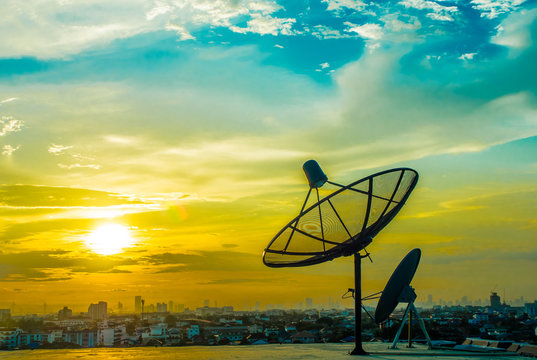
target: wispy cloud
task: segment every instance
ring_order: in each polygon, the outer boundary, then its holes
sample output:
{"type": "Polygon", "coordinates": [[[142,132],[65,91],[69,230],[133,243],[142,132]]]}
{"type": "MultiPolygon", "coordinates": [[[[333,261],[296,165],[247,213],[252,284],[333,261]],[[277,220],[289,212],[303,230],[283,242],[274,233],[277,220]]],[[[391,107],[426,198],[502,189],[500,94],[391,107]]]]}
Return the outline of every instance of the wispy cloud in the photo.
{"type": "Polygon", "coordinates": [[[55,155],[59,155],[68,150],[74,147],[72,146],[67,146],[55,144],[51,144],[48,149],[48,152],[55,155]]]}
{"type": "Polygon", "coordinates": [[[8,103],[14,101],[18,99],[17,97],[10,97],[12,98],[8,98],[0,101],[0,105],[3,104],[8,103]]]}
{"type": "Polygon", "coordinates": [[[275,36],[279,34],[284,35],[292,35],[295,33],[292,28],[294,23],[297,21],[293,18],[279,18],[268,16],[269,15],[253,14],[251,20],[248,20],[246,27],[234,26],[229,27],[231,30],[238,33],[256,33],[261,35],[265,35],[269,34],[275,36]]]}
{"type": "Polygon", "coordinates": [[[24,124],[22,120],[20,120],[16,119],[11,116],[1,116],[0,121],[0,136],[4,136],[10,133],[17,132],[21,130],[23,128],[24,124]]]}
{"type": "Polygon", "coordinates": [[[96,164],[78,164],[80,163],[68,164],[58,163],[58,167],[69,170],[76,169],[80,169],[87,168],[91,169],[98,170],[102,167],[101,166],[96,164]]]}
{"type": "Polygon", "coordinates": [[[504,13],[512,11],[525,2],[525,0],[472,0],[471,3],[474,8],[482,12],[481,16],[486,18],[493,19],[504,13]]]}
{"type": "Polygon", "coordinates": [[[1,154],[6,156],[10,156],[16,151],[20,148],[20,145],[13,147],[14,146],[7,144],[9,145],[4,145],[2,148],[2,152],[1,154]]]}

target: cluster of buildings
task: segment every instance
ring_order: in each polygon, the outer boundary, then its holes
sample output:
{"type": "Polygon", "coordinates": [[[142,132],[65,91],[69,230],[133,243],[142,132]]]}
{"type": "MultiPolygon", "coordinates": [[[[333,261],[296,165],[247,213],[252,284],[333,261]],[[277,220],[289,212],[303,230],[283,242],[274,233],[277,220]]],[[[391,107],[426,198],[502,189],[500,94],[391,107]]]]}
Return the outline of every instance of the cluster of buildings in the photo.
{"type": "MultiPolygon", "coordinates": [[[[52,348],[73,347],[167,345],[171,346],[195,344],[203,345],[230,344],[300,343],[353,341],[354,327],[354,313],[352,309],[333,308],[329,309],[315,309],[310,299],[305,302],[312,307],[304,310],[287,310],[271,307],[267,310],[235,311],[232,306],[211,307],[208,300],[204,302],[204,306],[191,310],[173,302],[146,305],[142,297],[138,296],[134,300],[135,314],[108,314],[108,304],[103,301],[89,305],[87,313],[76,315],[66,306],[55,315],[11,316],[9,309],[0,309],[0,349],[30,348],[39,346],[52,348]]],[[[421,313],[431,331],[437,338],[462,342],[468,336],[501,340],[507,339],[532,342],[537,341],[537,301],[516,307],[505,305],[497,294],[493,292],[488,306],[434,306],[428,309],[422,308],[421,313]]],[[[379,328],[371,320],[363,319],[364,338],[387,340],[398,326],[402,314],[397,312],[379,328]]]]}

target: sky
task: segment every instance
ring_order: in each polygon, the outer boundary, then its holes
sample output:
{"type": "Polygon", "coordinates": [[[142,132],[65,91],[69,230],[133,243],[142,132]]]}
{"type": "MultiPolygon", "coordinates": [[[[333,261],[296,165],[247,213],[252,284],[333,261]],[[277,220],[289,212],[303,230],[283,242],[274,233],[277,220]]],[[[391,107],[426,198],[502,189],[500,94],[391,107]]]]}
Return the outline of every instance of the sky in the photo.
{"type": "Polygon", "coordinates": [[[381,1],[337,0],[254,1],[236,0],[3,0],[0,4],[0,240],[0,308],[12,308],[15,313],[40,312],[46,302],[50,312],[66,305],[77,311],[85,311],[91,302],[107,301],[113,309],[120,300],[127,310],[134,308],[134,296],[142,295],[148,304],[172,300],[195,309],[206,299],[241,309],[259,303],[291,305],[312,297],[316,303],[342,301],[340,297],[353,283],[353,259],[343,258],[311,267],[271,269],[262,265],[262,249],[298,211],[309,188],[301,167],[307,159],[316,159],[331,180],[346,184],[381,170],[403,166],[418,170],[421,179],[401,212],[367,247],[374,261],[363,264],[363,293],[379,292],[398,263],[413,247],[422,249],[422,260],[413,284],[420,299],[429,295],[446,300],[487,298],[493,289],[510,300],[523,296],[527,301],[537,299],[537,289],[529,275],[537,273],[537,159],[537,9],[536,0],[407,0],[381,1]]]}

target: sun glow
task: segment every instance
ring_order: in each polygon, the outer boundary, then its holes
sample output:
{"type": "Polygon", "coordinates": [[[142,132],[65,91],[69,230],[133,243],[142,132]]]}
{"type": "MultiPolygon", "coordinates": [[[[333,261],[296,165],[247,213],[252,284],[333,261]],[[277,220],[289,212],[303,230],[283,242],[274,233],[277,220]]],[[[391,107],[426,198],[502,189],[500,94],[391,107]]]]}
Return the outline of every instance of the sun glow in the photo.
{"type": "Polygon", "coordinates": [[[126,226],[118,224],[105,224],[92,231],[86,240],[87,247],[97,254],[108,255],[116,254],[122,252],[124,248],[131,246],[134,242],[129,230],[126,226]]]}

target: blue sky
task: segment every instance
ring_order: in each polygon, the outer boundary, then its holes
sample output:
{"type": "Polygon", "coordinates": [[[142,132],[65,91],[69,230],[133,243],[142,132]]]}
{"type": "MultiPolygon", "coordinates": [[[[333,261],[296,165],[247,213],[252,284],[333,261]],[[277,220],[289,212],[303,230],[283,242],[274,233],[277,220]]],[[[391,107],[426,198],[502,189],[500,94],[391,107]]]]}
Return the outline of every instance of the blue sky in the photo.
{"type": "Polygon", "coordinates": [[[533,242],[537,228],[531,214],[535,193],[537,118],[537,9],[535,0],[462,1],[420,0],[383,1],[331,0],[285,2],[228,0],[5,1],[0,4],[0,115],[0,170],[3,174],[0,230],[5,241],[2,254],[11,267],[0,269],[0,288],[6,301],[22,301],[24,287],[44,298],[69,281],[73,288],[89,282],[103,298],[119,297],[102,286],[102,268],[82,272],[69,264],[96,256],[84,241],[104,222],[127,225],[136,240],[129,254],[135,261],[98,259],[126,285],[128,297],[142,290],[134,283],[152,283],[157,273],[163,286],[149,285],[155,295],[165,293],[166,281],[174,281],[178,274],[161,268],[163,259],[181,259],[188,268],[193,251],[219,261],[222,248],[245,263],[241,273],[200,271],[199,263],[192,263],[192,272],[181,271],[193,294],[184,303],[205,296],[233,278],[240,278],[222,297],[232,303],[237,290],[247,297],[255,296],[254,288],[268,280],[269,302],[296,301],[307,294],[331,296],[352,281],[347,260],[310,270],[327,276],[310,285],[307,271],[276,272],[261,267],[260,253],[273,235],[296,213],[305,189],[300,167],[309,158],[317,159],[331,178],[342,183],[391,166],[412,166],[421,173],[420,184],[401,217],[387,228],[372,249],[378,251],[378,267],[372,268],[368,286],[378,287],[404,252],[421,244],[429,277],[420,283],[425,291],[447,298],[468,292],[469,281],[457,285],[454,278],[471,271],[482,284],[468,295],[483,298],[496,283],[510,284],[513,294],[537,297],[525,287],[524,274],[537,269],[526,258],[537,251],[533,242]],[[18,260],[27,253],[45,259],[39,268],[18,260]],[[433,281],[434,277],[454,284],[451,294],[433,281]],[[500,252],[502,265],[513,270],[508,275],[493,264],[500,252]],[[284,291],[293,280],[301,284],[291,296],[284,291]],[[509,236],[519,245],[506,249],[501,238],[509,236]],[[24,202],[19,196],[23,189],[31,194],[24,202]],[[445,265],[454,262],[459,270],[452,272],[445,265]],[[94,196],[99,205],[91,206],[86,200],[94,196]],[[36,288],[35,283],[46,280],[49,286],[36,288]],[[120,199],[109,204],[100,197],[120,199]],[[66,267],[56,267],[58,257],[66,267]],[[242,227],[246,217],[251,227],[242,227]]]}

